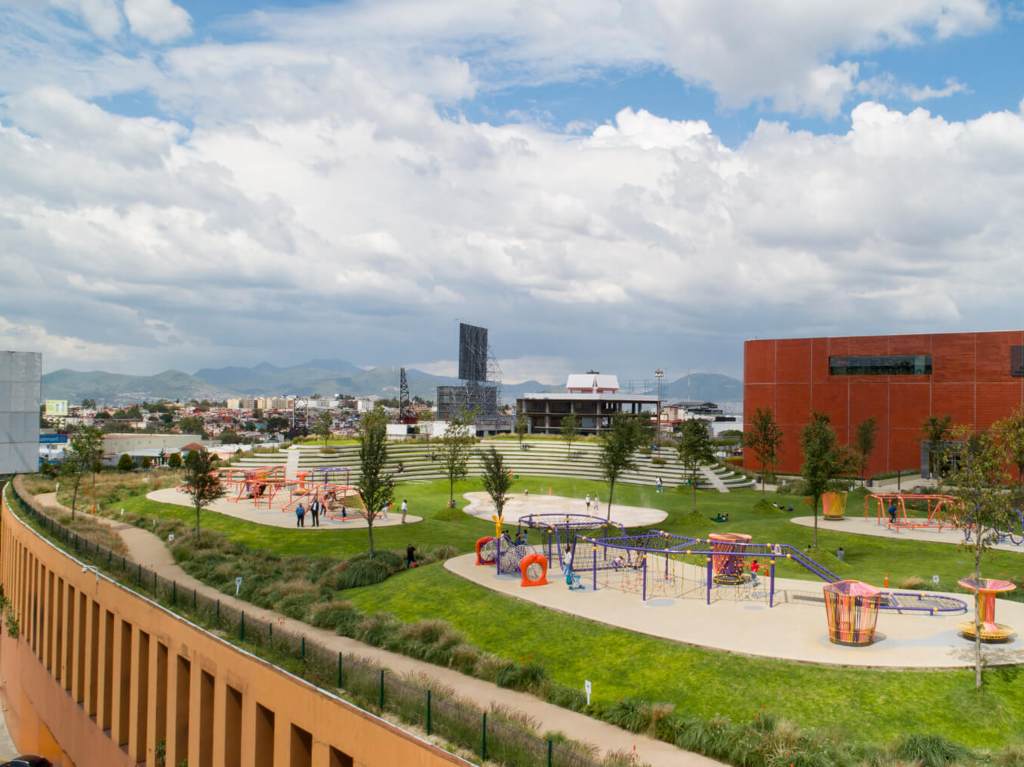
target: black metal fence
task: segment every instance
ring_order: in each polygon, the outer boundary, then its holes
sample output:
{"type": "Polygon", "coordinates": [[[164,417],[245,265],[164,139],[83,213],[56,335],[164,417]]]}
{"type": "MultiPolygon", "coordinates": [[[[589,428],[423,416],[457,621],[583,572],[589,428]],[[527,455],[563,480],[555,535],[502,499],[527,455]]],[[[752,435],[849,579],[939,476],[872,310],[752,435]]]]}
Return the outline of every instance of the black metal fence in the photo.
{"type": "Polygon", "coordinates": [[[278,622],[264,620],[162,575],[77,533],[44,512],[18,492],[13,482],[8,483],[14,504],[28,520],[81,559],[89,561],[118,580],[206,628],[251,649],[276,664],[318,686],[335,692],[343,689],[345,698],[375,713],[390,712],[406,722],[488,760],[511,767],[599,767],[604,762],[587,747],[571,741],[543,737],[502,710],[485,710],[467,701],[435,691],[426,683],[400,675],[362,657],[333,650],[303,634],[287,630],[278,622]]]}

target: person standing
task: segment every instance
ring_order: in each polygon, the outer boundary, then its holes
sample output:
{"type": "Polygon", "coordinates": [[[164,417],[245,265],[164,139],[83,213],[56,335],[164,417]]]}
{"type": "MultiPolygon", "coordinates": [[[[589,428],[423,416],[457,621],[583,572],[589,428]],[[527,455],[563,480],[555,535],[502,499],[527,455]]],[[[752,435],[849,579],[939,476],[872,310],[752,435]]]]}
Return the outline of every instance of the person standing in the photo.
{"type": "Polygon", "coordinates": [[[408,510],[408,505],[407,500],[403,498],[400,509],[401,511],[401,523],[404,524],[406,523],[406,518],[408,510]]]}
{"type": "Polygon", "coordinates": [[[295,510],[297,522],[297,527],[304,527],[304,522],[305,510],[301,502],[296,506],[295,510]]]}
{"type": "Polygon", "coordinates": [[[406,562],[407,570],[417,566],[415,555],[417,549],[411,543],[407,546],[406,553],[406,562]]]}
{"type": "Polygon", "coordinates": [[[321,505],[318,497],[314,496],[309,509],[312,517],[312,527],[319,527],[319,517],[321,509],[321,505]]]}
{"type": "Polygon", "coordinates": [[[586,510],[589,514],[590,510],[591,502],[591,497],[589,493],[588,493],[585,498],[586,510]]]}
{"type": "Polygon", "coordinates": [[[895,524],[897,515],[897,503],[894,497],[890,502],[888,509],[888,515],[890,520],[890,524],[895,524]]]}
{"type": "Polygon", "coordinates": [[[658,476],[656,480],[656,493],[663,493],[663,481],[661,476],[658,476]]]}

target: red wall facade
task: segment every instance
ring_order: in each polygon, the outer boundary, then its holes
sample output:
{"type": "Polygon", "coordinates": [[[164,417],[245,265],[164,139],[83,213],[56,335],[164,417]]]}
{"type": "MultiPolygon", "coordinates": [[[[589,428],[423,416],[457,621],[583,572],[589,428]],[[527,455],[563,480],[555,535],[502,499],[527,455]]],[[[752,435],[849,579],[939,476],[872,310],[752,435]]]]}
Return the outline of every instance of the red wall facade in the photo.
{"type": "MultiPolygon", "coordinates": [[[[842,444],[851,444],[857,425],[869,417],[874,417],[878,426],[876,445],[868,466],[869,474],[919,468],[923,422],[930,416],[951,416],[955,424],[981,429],[1010,414],[1024,402],[1024,378],[1011,375],[1011,347],[1024,345],[1024,331],[1000,332],[745,341],[744,349],[744,417],[749,420],[758,408],[771,408],[784,434],[776,470],[783,473],[798,473],[801,467],[800,434],[813,412],[827,413],[842,444]],[[933,372],[929,375],[829,375],[829,358],[833,355],[931,355],[933,372]]],[[[744,466],[756,470],[761,469],[753,452],[744,450],[744,466]]]]}

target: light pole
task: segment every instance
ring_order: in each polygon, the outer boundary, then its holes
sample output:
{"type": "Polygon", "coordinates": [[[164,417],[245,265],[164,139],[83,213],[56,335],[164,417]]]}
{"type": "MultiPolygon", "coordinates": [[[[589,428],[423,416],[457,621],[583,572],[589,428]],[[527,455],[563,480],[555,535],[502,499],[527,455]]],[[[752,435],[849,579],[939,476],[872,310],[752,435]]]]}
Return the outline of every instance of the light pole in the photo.
{"type": "Polygon", "coordinates": [[[664,369],[659,368],[655,370],[655,376],[657,383],[657,410],[656,443],[660,443],[660,435],[662,426],[661,422],[662,404],[662,381],[665,375],[664,369]]]}

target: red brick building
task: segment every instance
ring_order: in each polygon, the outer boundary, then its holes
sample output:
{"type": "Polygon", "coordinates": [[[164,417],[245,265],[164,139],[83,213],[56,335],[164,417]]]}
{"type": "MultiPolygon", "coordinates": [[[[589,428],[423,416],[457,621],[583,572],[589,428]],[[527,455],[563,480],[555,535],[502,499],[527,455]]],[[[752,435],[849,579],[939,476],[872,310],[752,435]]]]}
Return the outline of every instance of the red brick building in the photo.
{"type": "MultiPolygon", "coordinates": [[[[802,460],[799,445],[800,433],[814,411],[828,414],[842,444],[850,444],[858,424],[872,416],[878,424],[876,446],[869,463],[869,473],[921,468],[922,423],[930,416],[951,416],[954,423],[984,428],[1009,414],[1024,402],[1024,331],[746,341],[744,348],[744,415],[749,420],[757,408],[771,408],[784,434],[776,469],[784,473],[799,473],[802,460]]],[[[751,451],[745,451],[744,464],[751,469],[761,468],[751,451]]]]}

